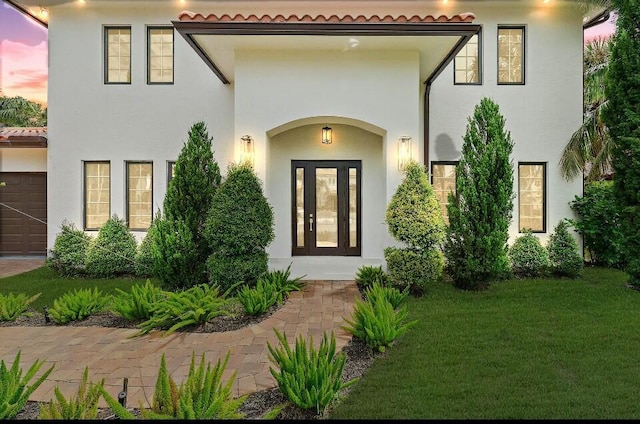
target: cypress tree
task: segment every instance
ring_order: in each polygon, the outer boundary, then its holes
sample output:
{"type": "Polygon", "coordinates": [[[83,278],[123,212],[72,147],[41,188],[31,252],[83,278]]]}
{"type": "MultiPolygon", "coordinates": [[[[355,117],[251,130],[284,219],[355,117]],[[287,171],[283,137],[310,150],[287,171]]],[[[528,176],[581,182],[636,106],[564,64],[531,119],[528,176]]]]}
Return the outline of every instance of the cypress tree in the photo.
{"type": "Polygon", "coordinates": [[[603,117],[613,141],[612,164],[614,172],[614,193],[621,217],[621,224],[623,236],[623,250],[627,265],[626,269],[630,276],[630,284],[640,287],[640,239],[638,231],[640,227],[640,29],[640,0],[613,0],[613,4],[617,11],[616,31],[613,40],[609,65],[605,80],[605,97],[609,100],[603,117]]]}
{"type": "Polygon", "coordinates": [[[486,287],[490,281],[505,276],[509,270],[507,241],[513,206],[513,168],[510,157],[513,147],[510,133],[504,130],[505,121],[500,113],[498,105],[488,98],[483,98],[475,108],[473,117],[469,118],[463,144],[461,160],[456,168],[456,194],[450,193],[448,206],[449,224],[445,241],[445,255],[447,259],[447,270],[456,287],[467,290],[477,290],[486,287]]]}
{"type": "Polygon", "coordinates": [[[189,287],[195,284],[206,282],[206,261],[211,252],[210,246],[204,236],[204,230],[207,214],[221,180],[219,165],[214,159],[212,147],[212,139],[208,134],[205,123],[201,121],[194,124],[189,131],[187,141],[183,146],[175,164],[174,174],[166,193],[163,206],[163,222],[153,230],[159,235],[153,239],[154,273],[167,287],[189,287]],[[174,234],[161,234],[166,231],[178,231],[174,234]]]}

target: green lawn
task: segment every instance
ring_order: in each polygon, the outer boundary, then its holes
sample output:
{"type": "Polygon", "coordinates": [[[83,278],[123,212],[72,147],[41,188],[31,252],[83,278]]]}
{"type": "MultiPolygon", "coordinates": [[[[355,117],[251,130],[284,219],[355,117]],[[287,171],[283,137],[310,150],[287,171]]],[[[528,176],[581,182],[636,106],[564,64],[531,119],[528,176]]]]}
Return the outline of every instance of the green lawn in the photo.
{"type": "Polygon", "coordinates": [[[121,278],[105,279],[88,279],[59,277],[57,274],[46,267],[43,267],[24,273],[0,279],[0,294],[6,295],[11,292],[15,294],[20,293],[25,293],[28,295],[34,295],[38,293],[43,293],[31,306],[40,313],[45,305],[49,307],[53,306],[53,301],[65,293],[72,290],[98,287],[104,294],[116,294],[115,288],[119,288],[127,291],[135,284],[144,284],[146,279],[121,278]]]}
{"type": "Polygon", "coordinates": [[[580,280],[552,279],[509,281],[494,284],[485,292],[463,292],[443,283],[436,284],[423,298],[409,300],[410,319],[418,319],[419,323],[400,338],[384,357],[378,359],[346,398],[331,411],[331,418],[352,419],[621,419],[640,418],[640,292],[626,288],[627,275],[617,270],[589,268],[580,280]]]}

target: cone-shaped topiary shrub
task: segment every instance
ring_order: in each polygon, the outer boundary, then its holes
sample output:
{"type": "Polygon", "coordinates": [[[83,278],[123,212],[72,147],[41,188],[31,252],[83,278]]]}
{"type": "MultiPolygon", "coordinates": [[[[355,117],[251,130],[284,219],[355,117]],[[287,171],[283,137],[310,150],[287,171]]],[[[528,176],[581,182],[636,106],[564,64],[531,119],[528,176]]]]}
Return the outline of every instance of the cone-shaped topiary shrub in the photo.
{"type": "Polygon", "coordinates": [[[581,275],[584,263],[584,261],[574,238],[568,232],[569,225],[564,219],[556,226],[547,243],[547,248],[551,269],[555,275],[564,276],[575,278],[581,275]]]}
{"type": "Polygon", "coordinates": [[[86,271],[89,275],[104,278],[127,274],[133,274],[137,247],[137,243],[123,219],[114,215],[105,222],[101,228],[95,240],[91,245],[87,254],[86,271]]]}
{"type": "Polygon", "coordinates": [[[153,246],[153,231],[148,230],[141,242],[137,247],[134,266],[136,275],[140,277],[149,277],[153,275],[154,265],[152,246],[153,246]]]}
{"type": "Polygon", "coordinates": [[[422,166],[416,162],[410,162],[404,169],[405,177],[398,187],[387,207],[386,214],[386,221],[390,234],[398,241],[408,246],[403,248],[389,247],[385,249],[385,257],[387,264],[387,268],[392,284],[403,288],[408,287],[416,294],[422,293],[428,284],[438,279],[442,274],[444,261],[440,245],[443,239],[445,231],[445,226],[440,207],[432,187],[422,166]]]}
{"type": "Polygon", "coordinates": [[[538,238],[533,235],[530,231],[525,231],[524,234],[518,237],[508,251],[508,255],[510,260],[513,273],[521,277],[537,277],[547,275],[549,271],[550,266],[548,254],[546,250],[541,244],[538,238]]]}
{"type": "Polygon", "coordinates": [[[163,214],[167,224],[156,227],[155,233],[161,233],[153,242],[157,255],[154,255],[154,271],[159,271],[156,275],[166,287],[188,287],[206,282],[206,261],[211,253],[209,245],[203,235],[207,214],[212,204],[213,197],[221,181],[219,166],[214,159],[212,147],[212,139],[208,134],[206,126],[202,121],[196,123],[190,128],[187,141],[183,146],[175,164],[174,173],[168,187],[163,206],[163,214]],[[180,232],[176,236],[166,233],[167,231],[180,232]]]}
{"type": "Polygon", "coordinates": [[[263,193],[261,182],[249,164],[244,163],[239,165],[233,164],[228,168],[227,176],[217,191],[206,222],[205,235],[210,244],[212,251],[207,263],[210,281],[219,284],[224,290],[241,280],[251,288],[256,285],[257,278],[267,270],[267,259],[266,248],[274,236],[273,210],[263,193]]]}
{"type": "Polygon", "coordinates": [[[46,260],[46,264],[50,269],[54,270],[63,276],[76,276],[84,273],[87,254],[91,241],[91,237],[83,231],[75,228],[74,224],[70,223],[65,220],[61,226],[61,231],[56,237],[53,248],[50,255],[46,260]]]}
{"type": "Polygon", "coordinates": [[[500,112],[498,105],[488,98],[483,98],[475,108],[473,117],[469,118],[465,135],[460,162],[456,167],[456,194],[450,193],[447,207],[449,220],[445,242],[446,268],[456,287],[466,290],[477,290],[486,288],[491,281],[506,277],[509,272],[509,260],[507,254],[508,231],[512,216],[513,202],[513,166],[510,159],[513,143],[509,132],[504,129],[505,121],[500,112]]]}

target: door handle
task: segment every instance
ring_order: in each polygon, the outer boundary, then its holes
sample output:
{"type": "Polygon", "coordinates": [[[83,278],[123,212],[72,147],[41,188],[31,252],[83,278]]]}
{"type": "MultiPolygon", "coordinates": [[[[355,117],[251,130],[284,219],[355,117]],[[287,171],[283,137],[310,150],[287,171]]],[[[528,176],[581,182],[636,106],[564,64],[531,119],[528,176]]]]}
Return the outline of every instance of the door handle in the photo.
{"type": "Polygon", "coordinates": [[[309,214],[309,231],[312,232],[313,232],[313,222],[314,224],[313,214],[309,214]]]}

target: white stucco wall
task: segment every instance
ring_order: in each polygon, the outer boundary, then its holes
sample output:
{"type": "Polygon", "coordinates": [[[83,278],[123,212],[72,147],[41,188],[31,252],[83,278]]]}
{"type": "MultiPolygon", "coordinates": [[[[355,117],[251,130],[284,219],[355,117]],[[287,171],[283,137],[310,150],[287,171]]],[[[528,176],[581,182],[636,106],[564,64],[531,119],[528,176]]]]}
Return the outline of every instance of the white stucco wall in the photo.
{"type": "Polygon", "coordinates": [[[547,232],[536,234],[544,244],[559,220],[574,216],[568,204],[578,194],[582,194],[582,180],[578,178],[571,182],[565,181],[560,174],[558,164],[561,153],[573,132],[582,124],[582,54],[583,36],[581,15],[571,6],[535,9],[514,7],[502,8],[498,14],[495,8],[466,4],[458,5],[459,10],[473,10],[477,16],[476,22],[482,23],[483,85],[453,85],[453,63],[447,67],[432,86],[431,94],[430,145],[430,161],[448,161],[459,160],[468,117],[472,115],[475,106],[483,96],[490,97],[499,105],[514,143],[512,158],[514,166],[514,191],[516,195],[510,232],[511,241],[519,235],[518,222],[518,162],[545,162],[547,173],[547,232]],[[526,38],[525,85],[497,85],[497,28],[499,24],[526,25],[526,38]]]}
{"type": "Polygon", "coordinates": [[[47,148],[2,148],[0,151],[0,172],[47,172],[47,148]]]}
{"type": "MultiPolygon", "coordinates": [[[[490,96],[499,103],[516,144],[513,161],[547,161],[547,234],[540,235],[543,241],[560,218],[571,215],[568,203],[583,188],[579,181],[568,183],[559,177],[556,162],[571,132],[580,124],[582,101],[582,41],[581,14],[564,3],[541,7],[529,0],[523,8],[496,2],[451,2],[446,6],[432,1],[376,2],[189,2],[188,7],[175,2],[155,3],[126,2],[70,4],[50,8],[49,39],[49,142],[47,168],[49,174],[48,247],[52,246],[63,219],[82,226],[82,160],[111,160],[111,213],[125,217],[125,161],[154,161],[154,207],[161,207],[167,184],[167,160],[176,160],[192,123],[204,119],[213,138],[214,154],[224,173],[228,163],[237,159],[240,136],[250,134],[256,142],[256,171],[265,184],[265,192],[276,209],[276,239],[269,249],[274,268],[290,263],[290,186],[288,182],[292,153],[298,152],[297,160],[361,156],[364,176],[378,168],[379,173],[363,179],[363,199],[372,205],[363,211],[364,233],[362,258],[331,258],[336,273],[326,278],[351,278],[359,265],[383,263],[382,248],[393,243],[379,221],[383,218],[384,203],[390,199],[402,177],[397,168],[397,139],[407,134],[413,138],[413,157],[423,160],[423,85],[418,73],[419,53],[412,51],[329,52],[236,51],[234,84],[224,86],[176,31],[175,36],[175,83],[171,85],[146,85],[146,25],[169,24],[184,7],[201,13],[312,14],[414,15],[474,12],[483,28],[483,84],[479,86],[453,86],[453,67],[446,68],[432,86],[430,101],[430,160],[458,160],[467,118],[482,96],[490,96]],[[526,24],[526,84],[522,86],[497,86],[496,81],[496,24],[526,24]],[[104,85],[103,80],[103,25],[132,25],[132,84],[128,85],[104,85]],[[300,145],[292,141],[294,133],[309,139],[312,124],[321,125],[321,121],[358,134],[348,146],[335,144],[330,154],[319,150],[320,145],[300,145]],[[294,121],[293,129],[280,130],[294,121]]],[[[328,261],[326,257],[300,259],[296,273],[308,273],[310,278],[322,278],[328,261]]],[[[511,237],[518,235],[516,198],[511,237]]]]}
{"type": "MultiPolygon", "coordinates": [[[[125,217],[125,161],[154,161],[153,199],[156,210],[162,206],[167,184],[167,161],[176,159],[187,137],[188,130],[195,121],[205,120],[217,159],[224,164],[233,157],[231,140],[233,136],[233,88],[222,84],[176,31],[175,38],[175,85],[146,85],[146,25],[159,24],[166,25],[178,15],[179,7],[129,8],[112,9],[106,8],[79,7],[75,4],[51,9],[49,28],[49,142],[48,185],[50,200],[48,214],[48,246],[52,246],[61,222],[66,219],[81,227],[83,220],[82,160],[111,160],[111,213],[125,217]],[[132,25],[132,81],[130,85],[104,85],[103,80],[103,25],[132,25]]],[[[139,239],[145,233],[135,233],[139,239]]]]}

